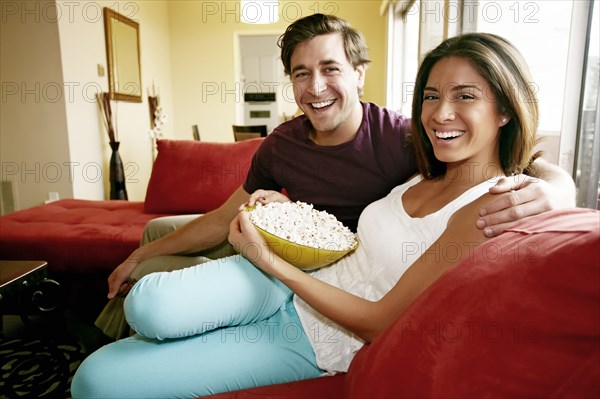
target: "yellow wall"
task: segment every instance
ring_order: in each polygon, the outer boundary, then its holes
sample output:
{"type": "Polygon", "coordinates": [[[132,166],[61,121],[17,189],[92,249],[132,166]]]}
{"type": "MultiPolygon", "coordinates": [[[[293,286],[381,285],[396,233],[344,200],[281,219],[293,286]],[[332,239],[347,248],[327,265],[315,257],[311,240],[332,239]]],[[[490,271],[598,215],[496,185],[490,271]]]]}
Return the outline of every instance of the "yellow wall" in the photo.
{"type": "Polygon", "coordinates": [[[281,34],[293,20],[318,12],[333,14],[347,20],[364,34],[369,48],[369,55],[373,61],[368,71],[364,100],[383,104],[385,100],[385,19],[379,15],[379,1],[280,1],[279,20],[276,24],[262,25],[251,25],[240,22],[238,1],[215,2],[211,1],[172,1],[168,3],[171,44],[175,117],[175,138],[191,138],[191,125],[198,124],[202,139],[209,141],[232,141],[231,125],[235,123],[236,104],[243,98],[236,83],[235,68],[236,57],[234,45],[235,35],[257,32],[281,34]],[[213,91],[215,87],[219,87],[218,92],[213,91]]]}
{"type": "Polygon", "coordinates": [[[248,25],[240,22],[238,1],[107,0],[74,2],[63,0],[34,0],[25,2],[12,2],[3,8],[1,74],[3,88],[17,88],[17,92],[3,99],[1,112],[0,153],[3,180],[9,177],[17,181],[18,209],[43,204],[50,192],[57,192],[61,198],[108,199],[108,162],[110,155],[107,132],[102,128],[95,98],[95,92],[108,90],[108,77],[99,75],[98,66],[107,71],[102,7],[109,7],[139,22],[143,103],[112,102],[116,114],[121,156],[126,167],[126,185],[130,200],[143,201],[152,166],[152,147],[147,135],[150,125],[146,91],[153,85],[160,91],[161,101],[169,117],[164,129],[165,138],[192,139],[192,124],[198,124],[203,141],[233,141],[231,125],[236,122],[236,96],[230,94],[203,96],[206,83],[216,83],[225,90],[235,90],[235,36],[256,32],[281,34],[293,20],[317,12],[334,14],[347,20],[365,35],[373,62],[368,71],[364,100],[383,104],[385,99],[385,18],[379,15],[380,0],[344,1],[280,1],[279,23],[269,25],[248,25]]]}

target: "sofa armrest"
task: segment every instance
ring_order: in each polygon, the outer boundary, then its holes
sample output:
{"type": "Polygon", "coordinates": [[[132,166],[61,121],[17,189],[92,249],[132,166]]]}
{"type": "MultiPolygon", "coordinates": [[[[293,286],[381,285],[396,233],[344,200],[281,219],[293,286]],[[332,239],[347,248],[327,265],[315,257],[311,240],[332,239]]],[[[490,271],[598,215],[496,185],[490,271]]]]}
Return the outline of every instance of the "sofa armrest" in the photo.
{"type": "Polygon", "coordinates": [[[598,397],[600,390],[600,260],[600,212],[581,208],[549,212],[528,219],[475,249],[474,254],[446,272],[433,284],[373,343],[362,348],[352,362],[346,378],[345,394],[350,398],[420,398],[445,397],[480,398],[535,397],[556,398],[560,397],[581,398],[598,397]]]}

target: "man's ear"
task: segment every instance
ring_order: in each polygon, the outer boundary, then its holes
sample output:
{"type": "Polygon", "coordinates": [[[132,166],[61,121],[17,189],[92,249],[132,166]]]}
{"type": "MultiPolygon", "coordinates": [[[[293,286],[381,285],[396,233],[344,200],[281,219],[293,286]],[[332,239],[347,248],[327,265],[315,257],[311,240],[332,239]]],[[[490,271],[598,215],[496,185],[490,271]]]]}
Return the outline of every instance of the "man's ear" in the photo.
{"type": "Polygon", "coordinates": [[[358,74],[358,84],[360,89],[363,89],[364,87],[365,79],[366,69],[365,65],[360,65],[356,67],[356,70],[358,74]]]}
{"type": "Polygon", "coordinates": [[[357,84],[358,94],[359,97],[362,97],[364,88],[365,88],[365,73],[367,69],[364,65],[360,65],[355,68],[355,70],[358,75],[358,80],[357,84]]]}

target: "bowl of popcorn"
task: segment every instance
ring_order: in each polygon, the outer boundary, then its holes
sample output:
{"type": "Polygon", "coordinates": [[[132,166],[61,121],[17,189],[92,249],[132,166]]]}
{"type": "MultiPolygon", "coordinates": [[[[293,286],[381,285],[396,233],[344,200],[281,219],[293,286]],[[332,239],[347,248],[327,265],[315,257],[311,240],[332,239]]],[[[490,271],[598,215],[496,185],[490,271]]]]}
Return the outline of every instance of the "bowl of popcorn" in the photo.
{"type": "Polygon", "coordinates": [[[252,208],[247,209],[250,220],[262,235],[274,253],[291,264],[303,270],[312,270],[328,265],[338,260],[356,248],[358,244],[355,234],[332,215],[324,211],[315,210],[312,205],[302,202],[273,202],[265,205],[259,204],[252,208]]]}

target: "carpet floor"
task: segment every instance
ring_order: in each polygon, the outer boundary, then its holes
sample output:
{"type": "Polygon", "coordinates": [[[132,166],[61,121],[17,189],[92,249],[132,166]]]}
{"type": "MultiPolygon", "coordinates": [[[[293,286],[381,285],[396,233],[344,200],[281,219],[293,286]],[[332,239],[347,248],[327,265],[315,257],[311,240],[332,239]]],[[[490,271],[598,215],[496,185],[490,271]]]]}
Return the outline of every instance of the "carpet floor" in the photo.
{"type": "Polygon", "coordinates": [[[70,391],[70,383],[77,368],[85,357],[84,350],[78,342],[58,342],[52,339],[34,338],[0,339],[0,362],[1,366],[0,373],[0,398],[14,399],[12,398],[66,399],[71,398],[70,391]]]}

